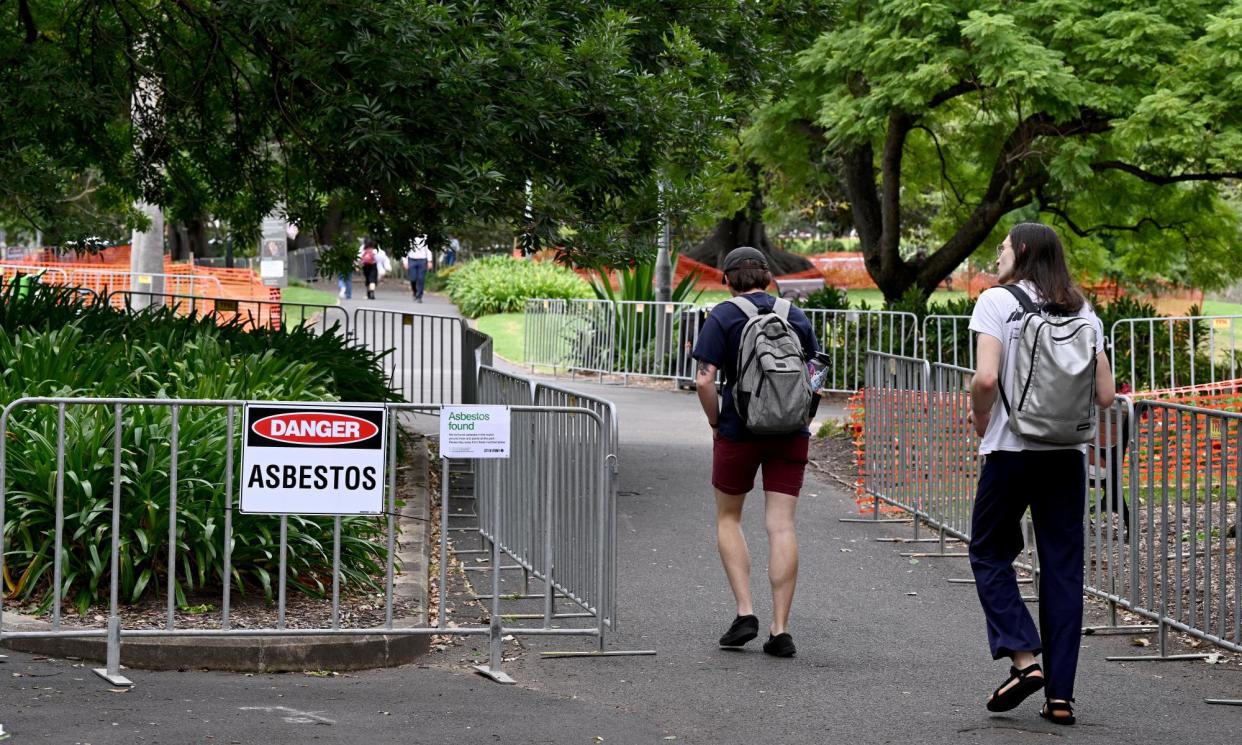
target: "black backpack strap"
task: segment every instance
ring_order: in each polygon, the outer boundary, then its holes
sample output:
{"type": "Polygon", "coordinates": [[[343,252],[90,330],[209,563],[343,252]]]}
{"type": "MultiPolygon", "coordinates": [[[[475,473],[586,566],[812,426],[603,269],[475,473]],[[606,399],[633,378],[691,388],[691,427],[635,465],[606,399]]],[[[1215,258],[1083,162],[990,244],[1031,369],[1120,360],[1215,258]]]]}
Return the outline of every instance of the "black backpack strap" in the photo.
{"type": "Polygon", "coordinates": [[[1000,285],[1011,294],[1019,303],[1025,312],[1029,314],[1037,314],[1041,312],[1040,307],[1035,304],[1024,290],[1019,286],[1015,284],[1000,285]]]}

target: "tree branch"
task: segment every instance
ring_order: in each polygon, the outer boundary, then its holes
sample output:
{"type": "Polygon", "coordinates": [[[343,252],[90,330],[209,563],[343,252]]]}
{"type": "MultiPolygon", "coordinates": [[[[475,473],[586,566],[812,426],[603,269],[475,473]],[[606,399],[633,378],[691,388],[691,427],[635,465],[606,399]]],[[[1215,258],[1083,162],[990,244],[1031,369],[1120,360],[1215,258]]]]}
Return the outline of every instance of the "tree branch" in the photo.
{"type": "Polygon", "coordinates": [[[927,105],[929,109],[935,108],[952,99],[974,91],[981,90],[981,86],[975,81],[960,81],[954,85],[932,96],[927,105]]]}
{"type": "Polygon", "coordinates": [[[32,44],[38,40],[39,34],[33,15],[29,6],[28,0],[19,0],[18,7],[18,14],[25,31],[25,36],[24,40],[26,44],[32,44]]]}
{"type": "Polygon", "coordinates": [[[1222,172],[1189,173],[1166,176],[1152,173],[1141,168],[1124,162],[1115,161],[1103,161],[1091,164],[1092,170],[1098,173],[1108,170],[1118,170],[1127,173],[1147,182],[1159,185],[1167,185],[1175,183],[1194,181],[1217,181],[1242,178],[1242,171],[1222,172]]]}
{"type": "Polygon", "coordinates": [[[882,266],[900,262],[899,252],[901,221],[900,207],[901,193],[901,171],[905,141],[915,121],[911,116],[894,111],[890,115],[881,161],[881,199],[882,221],[880,240],[880,258],[882,266]]]}
{"type": "Polygon", "coordinates": [[[924,131],[933,140],[940,163],[940,168],[942,181],[948,185],[959,205],[964,204],[964,199],[954,183],[952,182],[947,173],[947,164],[940,141],[934,132],[928,126],[919,124],[911,129],[924,131]]]}
{"type": "Polygon", "coordinates": [[[826,146],[825,130],[821,127],[806,119],[798,119],[790,122],[789,127],[793,130],[802,134],[813,142],[822,146],[826,146]]]}
{"type": "Polygon", "coordinates": [[[1135,224],[1127,225],[1102,224],[1087,228],[1080,226],[1073,220],[1065,209],[1061,207],[1053,200],[1048,200],[1041,190],[1039,193],[1040,209],[1061,218],[1073,233],[1081,237],[1088,237],[1103,232],[1140,232],[1145,225],[1149,225],[1160,231],[1180,230],[1187,222],[1183,221],[1167,224],[1163,224],[1150,217],[1143,217],[1135,224]]]}

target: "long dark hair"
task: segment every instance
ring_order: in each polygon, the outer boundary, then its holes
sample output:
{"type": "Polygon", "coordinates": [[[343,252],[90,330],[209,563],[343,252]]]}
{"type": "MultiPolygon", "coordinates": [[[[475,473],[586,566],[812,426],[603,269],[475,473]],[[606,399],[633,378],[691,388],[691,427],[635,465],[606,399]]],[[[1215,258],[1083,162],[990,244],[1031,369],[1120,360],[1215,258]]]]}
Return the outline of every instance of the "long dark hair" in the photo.
{"type": "Polygon", "coordinates": [[[1069,272],[1062,243],[1054,229],[1041,223],[1018,223],[1008,233],[1014,255],[1014,270],[1009,282],[1027,279],[1037,287],[1048,309],[1054,312],[1077,313],[1085,303],[1084,296],[1074,283],[1069,272]]]}

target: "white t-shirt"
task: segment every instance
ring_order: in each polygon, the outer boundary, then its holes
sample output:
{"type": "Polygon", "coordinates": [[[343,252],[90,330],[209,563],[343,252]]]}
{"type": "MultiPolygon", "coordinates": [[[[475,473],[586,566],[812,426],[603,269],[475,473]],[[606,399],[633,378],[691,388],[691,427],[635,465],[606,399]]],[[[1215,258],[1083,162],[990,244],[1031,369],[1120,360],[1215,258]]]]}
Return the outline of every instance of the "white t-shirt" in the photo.
{"type": "Polygon", "coordinates": [[[413,239],[406,255],[406,260],[421,260],[430,261],[431,255],[425,236],[418,236],[413,239]]]}
{"type": "MultiPolygon", "coordinates": [[[[972,331],[994,337],[1002,342],[1001,371],[1001,387],[1012,401],[1011,391],[1015,390],[1016,342],[1021,331],[1023,314],[1021,305],[1011,293],[1002,287],[994,287],[981,294],[975,306],[969,326],[972,331]]],[[[979,455],[997,451],[1050,450],[1069,449],[1065,446],[1035,442],[1017,435],[1008,426],[1008,414],[999,393],[992,409],[987,429],[980,443],[979,455]]],[[[1096,329],[1096,354],[1104,350],[1104,337],[1102,323],[1088,303],[1084,303],[1077,316],[1091,319],[1096,329]]],[[[1024,280],[1017,284],[1038,305],[1043,300],[1033,283],[1024,280]]],[[[1074,448],[1086,452],[1086,444],[1074,448]]]]}

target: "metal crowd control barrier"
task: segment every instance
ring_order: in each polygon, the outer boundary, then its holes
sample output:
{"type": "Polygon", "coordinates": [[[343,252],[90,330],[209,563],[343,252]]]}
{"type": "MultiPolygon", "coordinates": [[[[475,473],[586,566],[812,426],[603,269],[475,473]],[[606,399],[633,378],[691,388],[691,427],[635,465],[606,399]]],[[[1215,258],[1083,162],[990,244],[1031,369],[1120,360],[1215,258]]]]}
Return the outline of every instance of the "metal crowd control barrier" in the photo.
{"type": "Polygon", "coordinates": [[[1236,381],[1239,377],[1239,351],[1242,347],[1242,315],[1219,315],[1120,319],[1113,324],[1110,333],[1111,357],[1118,382],[1129,383],[1134,391],[1171,393],[1226,381],[1236,381]]]}
{"type": "Polygon", "coordinates": [[[693,304],[685,303],[642,301],[619,301],[614,304],[616,328],[613,351],[612,373],[624,375],[627,381],[630,375],[646,377],[677,379],[679,370],[679,356],[677,342],[683,312],[694,308],[693,304]]]}
{"type": "Polygon", "coordinates": [[[853,393],[864,385],[868,352],[873,350],[887,354],[907,357],[918,354],[918,320],[914,314],[905,312],[858,310],[812,310],[805,311],[812,325],[824,353],[828,359],[827,366],[830,370],[822,389],[834,392],[853,393]]]}
{"type": "Polygon", "coordinates": [[[52,267],[44,267],[36,265],[10,264],[0,264],[0,279],[5,283],[12,281],[18,276],[35,277],[50,284],[61,285],[67,285],[68,275],[63,269],[52,267]]]}
{"type": "Polygon", "coordinates": [[[942,550],[944,535],[968,540],[976,486],[979,477],[980,461],[978,453],[979,439],[968,419],[970,411],[970,386],[973,379],[973,369],[943,364],[931,364],[931,402],[929,427],[930,465],[928,511],[930,524],[940,530],[942,550]]]}
{"type": "MultiPolygon", "coordinates": [[[[673,379],[683,386],[693,382],[695,372],[692,351],[708,309],[685,303],[644,301],[560,300],[532,299],[526,305],[525,361],[531,366],[603,374],[634,376],[673,379]]],[[[918,319],[913,313],[859,310],[806,310],[806,314],[829,361],[829,373],[823,388],[836,392],[853,392],[862,387],[867,350],[872,349],[900,356],[918,353],[919,339],[918,319]]]]}
{"type": "Polygon", "coordinates": [[[523,343],[523,360],[533,369],[538,366],[552,367],[555,372],[564,363],[564,346],[560,340],[563,327],[565,323],[565,308],[567,301],[560,299],[528,299],[524,309],[525,325],[523,343]]]}
{"type": "Polygon", "coordinates": [[[151,273],[137,273],[121,270],[106,270],[94,268],[82,268],[69,271],[66,285],[91,289],[101,295],[120,290],[135,290],[160,294],[211,296],[218,297],[225,295],[218,277],[208,275],[151,273]]]}
{"type": "Polygon", "coordinates": [[[875,518],[879,518],[881,501],[896,506],[917,516],[927,516],[923,506],[928,472],[926,430],[929,399],[929,366],[925,360],[870,351],[866,356],[864,399],[865,425],[865,446],[864,489],[875,498],[875,518]]]}
{"type": "Polygon", "coordinates": [[[527,301],[524,346],[526,363],[532,367],[551,367],[554,374],[562,369],[574,373],[578,372],[604,374],[613,372],[613,360],[617,328],[615,308],[611,302],[604,300],[561,300],[533,299],[527,301]]]}
{"type": "MultiPolygon", "coordinates": [[[[1242,497],[1239,461],[1242,450],[1242,414],[1119,396],[1113,406],[1101,413],[1097,433],[1086,454],[1087,498],[1084,502],[1084,592],[1109,602],[1113,625],[1090,631],[1135,633],[1159,631],[1159,656],[1108,658],[1117,660],[1184,659],[1205,655],[1168,655],[1167,630],[1174,629],[1233,651],[1242,651],[1242,541],[1239,537],[1238,504],[1242,497]],[[1154,625],[1124,627],[1116,624],[1118,606],[1150,621],[1154,625]]],[[[879,503],[893,504],[942,532],[967,541],[979,470],[978,440],[967,421],[971,369],[873,352],[868,357],[864,435],[865,450],[864,489],[879,503]]],[[[1029,567],[1039,574],[1028,534],[1029,567]]]]}
{"type": "MultiPolygon", "coordinates": [[[[522,461],[527,465],[508,472],[504,483],[514,494],[523,494],[541,510],[552,509],[554,519],[565,520],[581,528],[603,519],[603,533],[586,541],[565,541],[553,547],[554,557],[566,557],[566,561],[548,563],[545,547],[533,544],[533,527],[547,518],[542,512],[528,513],[528,524],[508,524],[498,539],[502,550],[517,563],[512,568],[524,571],[524,588],[530,575],[546,582],[551,575],[554,588],[582,608],[581,612],[553,613],[556,618],[593,617],[602,610],[599,622],[615,632],[616,614],[616,509],[619,437],[615,404],[604,399],[540,383],[486,367],[480,370],[480,394],[482,403],[491,404],[586,408],[595,412],[603,423],[603,447],[606,454],[606,503],[598,505],[575,499],[568,483],[553,481],[547,477],[547,463],[554,458],[569,464],[575,457],[571,443],[584,433],[575,431],[565,432],[566,449],[540,451],[535,458],[522,461]],[[590,586],[601,570],[603,583],[595,593],[569,593],[563,583],[579,587],[590,586]],[[539,497],[551,486],[551,502],[544,504],[539,497]]],[[[480,524],[489,524],[488,499],[479,501],[480,524]]],[[[551,441],[551,437],[539,432],[540,422],[532,422],[536,441],[551,441]]],[[[480,477],[484,490],[488,483],[485,474],[490,464],[483,463],[480,477]]],[[[532,596],[523,591],[522,597],[553,602],[545,596],[532,596]]]]}
{"type": "MultiPolygon", "coordinates": [[[[530,551],[530,562],[546,580],[544,610],[535,624],[509,624],[501,610],[500,575],[501,540],[492,540],[490,618],[486,625],[449,626],[444,606],[447,591],[439,594],[438,623],[397,624],[394,615],[396,516],[396,426],[388,428],[385,515],[373,517],[236,516],[238,414],[246,402],[236,400],[81,398],[23,398],[6,405],[0,415],[0,524],[11,528],[0,532],[0,577],[26,549],[13,545],[28,507],[16,503],[31,487],[9,481],[27,478],[11,459],[21,460],[23,443],[49,433],[55,445],[54,526],[45,538],[53,542],[49,593],[51,622],[47,628],[18,630],[6,625],[4,595],[0,592],[0,639],[90,637],[107,639],[107,667],[95,671],[114,684],[129,685],[119,670],[122,639],[139,637],[342,636],[476,635],[490,639],[490,660],[479,671],[502,682],[509,680],[501,668],[501,644],[506,635],[560,635],[597,637],[602,645],[609,621],[605,613],[613,553],[609,544],[608,430],[600,414],[582,407],[511,405],[513,430],[511,458],[481,462],[478,496],[488,507],[480,533],[505,540],[513,536],[530,551]],[[123,560],[121,513],[138,505],[157,523],[168,522],[167,534],[148,536],[157,554],[166,554],[164,588],[167,604],[161,628],[124,628],[119,589],[123,560]],[[323,535],[320,544],[331,544],[331,622],[327,628],[290,628],[286,622],[287,587],[300,563],[288,535],[294,520],[303,527],[315,521],[323,535]],[[349,626],[341,615],[343,521],[374,521],[372,544],[383,551],[382,574],[368,578],[383,589],[385,620],[381,626],[349,626]],[[234,578],[259,565],[266,571],[275,559],[278,617],[274,626],[240,628],[229,621],[234,578]],[[63,618],[62,605],[74,582],[86,581],[65,564],[75,558],[105,566],[109,590],[107,623],[63,618]],[[218,626],[187,628],[178,614],[178,577],[187,569],[219,580],[221,596],[218,626]],[[134,426],[146,427],[149,447],[168,453],[168,468],[160,483],[139,483],[125,475],[135,454],[126,442],[134,426]],[[66,437],[93,427],[111,440],[95,472],[67,477],[66,437]],[[235,554],[234,534],[239,520],[269,520],[280,527],[277,557],[263,551],[240,560],[235,554]],[[205,557],[183,550],[186,532],[199,531],[210,537],[217,525],[189,518],[204,501],[221,504],[223,526],[218,536],[219,553],[205,557]],[[223,437],[216,472],[206,473],[194,454],[202,441],[181,442],[182,429],[201,435],[206,430],[223,437]],[[554,609],[558,591],[589,612],[592,624],[571,626],[554,609]],[[526,468],[537,474],[540,487],[533,491],[514,487],[526,468]],[[106,539],[111,547],[91,553],[89,541],[106,539]],[[86,518],[98,521],[85,536],[79,529],[86,518]],[[153,503],[150,496],[166,489],[167,503],[153,503]],[[146,426],[167,416],[164,428],[146,426]]],[[[449,478],[441,479],[440,588],[447,588],[449,478]]],[[[439,414],[440,405],[385,404],[390,421],[405,413],[439,414]]],[[[451,463],[445,458],[441,473],[448,474],[451,463]]]]}
{"type": "Polygon", "coordinates": [[[112,307],[132,311],[153,306],[168,307],[178,314],[196,317],[211,315],[227,322],[238,322],[243,328],[275,330],[304,327],[321,334],[335,327],[344,337],[350,334],[350,319],[347,311],[338,305],[294,303],[282,301],[195,296],[125,290],[110,292],[105,299],[112,307]]]}
{"type": "Polygon", "coordinates": [[[1109,659],[1188,659],[1205,655],[1168,655],[1167,634],[1170,628],[1236,652],[1242,650],[1242,540],[1238,524],[1238,506],[1242,499],[1242,483],[1239,479],[1239,454],[1242,450],[1242,414],[1141,399],[1127,413],[1133,425],[1129,471],[1128,543],[1125,529],[1096,525],[1092,537],[1096,548],[1093,593],[1157,624],[1159,657],[1109,659]]]}
{"type": "Polygon", "coordinates": [[[407,401],[422,403],[461,403],[470,398],[472,382],[475,378],[475,356],[479,334],[472,335],[462,318],[368,308],[359,308],[354,311],[352,329],[355,341],[383,354],[382,362],[390,387],[407,401]]]}
{"type": "Polygon", "coordinates": [[[975,367],[975,348],[973,336],[969,329],[970,316],[956,315],[929,315],[924,318],[922,326],[922,357],[933,364],[945,364],[970,369],[975,367]]]}

